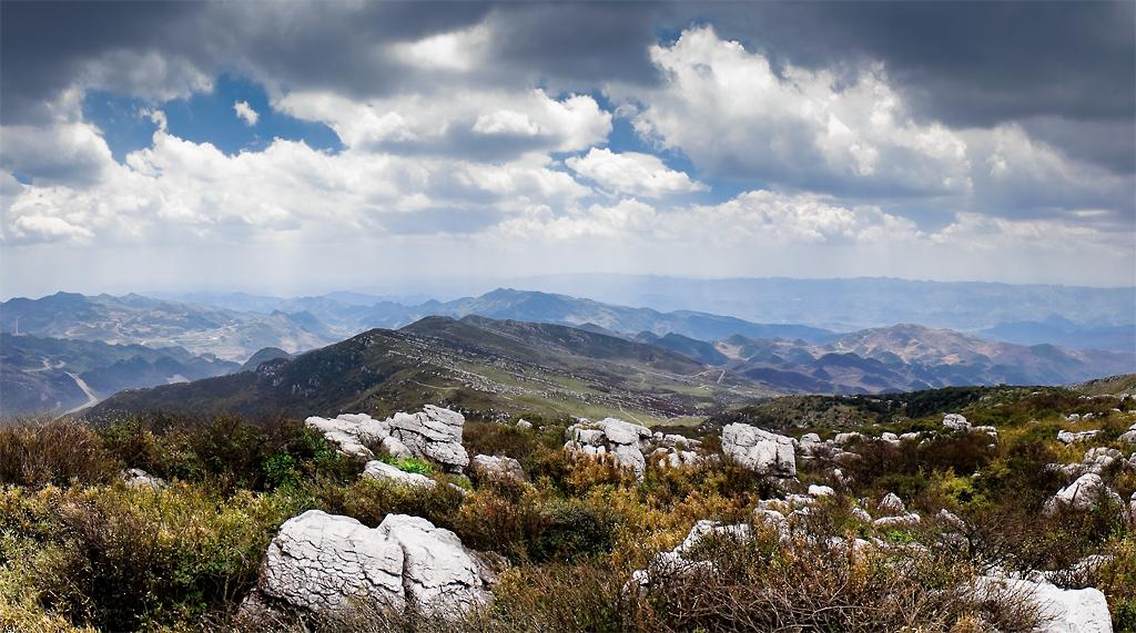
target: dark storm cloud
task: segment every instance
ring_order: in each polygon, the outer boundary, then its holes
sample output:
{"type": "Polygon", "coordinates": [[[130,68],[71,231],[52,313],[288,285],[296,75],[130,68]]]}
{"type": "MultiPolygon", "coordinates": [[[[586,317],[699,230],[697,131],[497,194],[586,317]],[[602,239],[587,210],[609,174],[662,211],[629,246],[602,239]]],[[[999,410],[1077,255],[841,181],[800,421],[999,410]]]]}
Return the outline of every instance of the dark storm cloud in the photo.
{"type": "MultiPolygon", "coordinates": [[[[743,3],[703,4],[583,3],[579,4],[381,3],[350,5],[343,3],[3,3],[0,7],[3,53],[0,57],[0,115],[6,123],[43,119],[43,104],[77,81],[91,81],[90,64],[115,53],[158,54],[167,63],[165,80],[175,85],[188,68],[209,77],[226,70],[244,73],[276,90],[325,89],[353,96],[447,90],[446,82],[422,72],[412,72],[381,53],[379,45],[485,23],[493,29],[488,62],[473,79],[496,85],[547,85],[554,90],[594,90],[611,81],[648,85],[659,78],[647,55],[648,46],[694,23],[711,23],[723,37],[736,39],[778,61],[813,67],[855,68],[861,63],[880,60],[919,118],[940,120],[953,127],[987,126],[1018,120],[1071,156],[1130,173],[1136,161],[1136,43],[1134,3],[946,3],[743,3]]],[[[110,89],[132,89],[138,74],[129,57],[106,62],[98,79],[110,89]]]]}
{"type": "Polygon", "coordinates": [[[990,126],[1004,122],[1047,116],[1046,137],[1072,155],[1120,170],[1131,171],[1136,151],[1136,26],[1135,3],[1003,2],[828,3],[812,2],[787,4],[712,5],[701,13],[723,36],[741,41],[772,56],[774,60],[812,67],[852,66],[868,61],[883,60],[894,83],[903,91],[917,116],[941,121],[953,127],[990,126]],[[1073,124],[1062,130],[1062,121],[1094,121],[1097,143],[1083,138],[1073,124]]]}

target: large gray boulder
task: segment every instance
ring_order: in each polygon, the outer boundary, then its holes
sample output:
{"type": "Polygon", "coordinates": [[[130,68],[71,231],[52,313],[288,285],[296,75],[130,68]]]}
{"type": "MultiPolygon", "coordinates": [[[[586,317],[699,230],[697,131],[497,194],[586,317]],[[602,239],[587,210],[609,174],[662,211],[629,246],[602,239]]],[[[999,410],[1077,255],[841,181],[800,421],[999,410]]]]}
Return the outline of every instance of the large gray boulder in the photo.
{"type": "Polygon", "coordinates": [[[479,562],[463,545],[458,537],[451,531],[437,527],[424,518],[390,513],[375,530],[401,547],[404,557],[402,576],[406,596],[421,608],[434,613],[456,614],[487,603],[489,596],[483,570],[479,562]]]}
{"type": "Polygon", "coordinates": [[[404,554],[400,545],[349,517],[330,515],[318,510],[310,510],[285,522],[269,546],[259,586],[260,591],[268,597],[297,608],[318,613],[346,608],[353,599],[364,600],[393,608],[402,608],[405,598],[403,580],[404,554]]]}
{"type": "Polygon", "coordinates": [[[1103,502],[1108,502],[1120,506],[1121,500],[1118,494],[1107,486],[1101,477],[1095,473],[1086,473],[1058,492],[1045,506],[1045,512],[1051,513],[1064,506],[1080,511],[1086,511],[1103,502]]]}
{"type": "Polygon", "coordinates": [[[330,515],[318,510],[310,510],[285,522],[269,547],[257,590],[268,602],[314,613],[327,613],[350,608],[354,600],[399,610],[410,604],[423,613],[450,617],[487,602],[490,596],[486,579],[487,575],[474,555],[463,547],[456,535],[421,518],[394,514],[387,516],[377,528],[370,529],[351,517],[330,515]]]}
{"type": "Polygon", "coordinates": [[[780,477],[794,477],[796,473],[795,455],[792,438],[772,433],[756,427],[738,423],[725,425],[722,431],[721,442],[723,453],[744,467],[762,474],[780,477]]]}
{"type": "Polygon", "coordinates": [[[336,443],[345,454],[369,459],[375,455],[366,445],[381,445],[391,454],[398,457],[412,456],[433,460],[451,472],[458,472],[469,464],[469,457],[461,443],[465,418],[461,413],[427,404],[422,411],[412,414],[400,412],[384,420],[377,420],[366,414],[343,414],[333,419],[311,416],[305,420],[305,424],[320,431],[326,439],[336,443]]]}

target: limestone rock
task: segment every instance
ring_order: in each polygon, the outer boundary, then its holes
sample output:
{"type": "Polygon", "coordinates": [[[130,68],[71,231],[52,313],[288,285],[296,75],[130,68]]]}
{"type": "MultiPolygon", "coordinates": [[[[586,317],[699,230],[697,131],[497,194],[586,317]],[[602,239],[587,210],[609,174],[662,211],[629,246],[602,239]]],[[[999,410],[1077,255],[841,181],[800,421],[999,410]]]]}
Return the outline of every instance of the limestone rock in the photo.
{"type": "Polygon", "coordinates": [[[343,414],[333,419],[311,416],[305,420],[305,424],[322,432],[327,439],[337,444],[343,453],[356,457],[371,458],[374,454],[366,445],[380,444],[394,456],[401,457],[413,456],[437,461],[447,471],[458,472],[468,464],[470,458],[461,444],[464,419],[461,413],[427,404],[421,412],[410,414],[400,412],[385,420],[377,420],[366,414],[343,414]]]}
{"type": "Polygon", "coordinates": [[[1121,501],[1119,495],[1108,487],[1097,473],[1086,473],[1068,486],[1060,490],[1046,505],[1045,509],[1047,513],[1051,513],[1061,506],[1067,506],[1079,511],[1085,511],[1102,502],[1110,502],[1120,505],[1121,501]]]}
{"type": "Polygon", "coordinates": [[[1030,580],[995,576],[980,576],[976,584],[977,588],[982,595],[1000,594],[1024,597],[1034,604],[1043,620],[1036,630],[1040,633],[1112,633],[1112,622],[1105,595],[1095,588],[1077,589],[1061,589],[1047,582],[1038,582],[1030,580]]]}
{"type": "Polygon", "coordinates": [[[523,419],[519,419],[515,426],[519,430],[530,430],[534,427],[531,423],[523,419]]]}
{"type": "Polygon", "coordinates": [[[374,531],[400,546],[404,557],[402,579],[406,597],[429,612],[456,613],[487,603],[489,597],[479,564],[453,532],[435,526],[425,518],[389,513],[374,531]]]}
{"type": "Polygon", "coordinates": [[[791,438],[766,431],[749,425],[736,423],[727,425],[723,428],[721,442],[723,453],[738,462],[741,466],[759,473],[780,477],[794,477],[796,473],[795,455],[791,438]]]}
{"type": "Polygon", "coordinates": [[[470,469],[473,475],[483,480],[499,480],[526,481],[527,477],[519,461],[510,457],[482,455],[478,454],[471,460],[470,469]]]}
{"type": "Polygon", "coordinates": [[[422,474],[403,471],[392,465],[378,460],[373,460],[366,463],[362,476],[366,478],[390,481],[397,484],[412,487],[433,488],[437,485],[434,480],[422,474]]]}
{"type": "Polygon", "coordinates": [[[638,478],[642,478],[647,462],[646,454],[659,465],[675,467],[695,464],[701,461],[701,457],[696,451],[702,443],[674,434],[652,433],[648,428],[613,418],[607,418],[598,422],[593,422],[583,419],[566,429],[565,450],[593,457],[611,456],[620,466],[632,469],[638,478]]]}
{"type": "Polygon", "coordinates": [[[351,517],[330,515],[318,510],[311,510],[286,522],[269,546],[258,589],[266,597],[309,612],[322,613],[351,608],[353,599],[395,609],[403,609],[409,601],[423,612],[449,618],[465,610],[485,603],[490,598],[481,565],[452,532],[436,527],[424,518],[389,514],[377,528],[371,530],[351,517]]]}
{"type": "Polygon", "coordinates": [[[893,493],[888,493],[877,505],[877,510],[884,516],[898,516],[906,513],[906,508],[903,502],[898,496],[893,493]]]}
{"type": "Polygon", "coordinates": [[[127,488],[145,488],[153,490],[158,490],[166,487],[167,483],[162,479],[151,475],[142,469],[134,468],[130,468],[123,471],[121,476],[127,488]]]}
{"type": "Polygon", "coordinates": [[[942,422],[942,426],[946,429],[954,431],[968,431],[972,428],[969,422],[963,415],[955,413],[945,415],[942,422]]]}
{"type": "Polygon", "coordinates": [[[1058,433],[1057,440],[1065,444],[1070,444],[1085,441],[1091,439],[1101,432],[1098,430],[1092,430],[1077,432],[1063,430],[1058,433]]]}
{"type": "Polygon", "coordinates": [[[404,555],[399,544],[368,528],[353,518],[326,514],[318,510],[310,510],[284,523],[278,535],[270,543],[259,587],[265,595],[298,608],[314,612],[330,611],[346,607],[352,599],[368,600],[393,608],[401,608],[404,603],[403,575],[404,555]]]}
{"type": "Polygon", "coordinates": [[[808,490],[808,494],[814,497],[822,497],[835,495],[835,490],[829,486],[819,485],[809,485],[808,490]]]}

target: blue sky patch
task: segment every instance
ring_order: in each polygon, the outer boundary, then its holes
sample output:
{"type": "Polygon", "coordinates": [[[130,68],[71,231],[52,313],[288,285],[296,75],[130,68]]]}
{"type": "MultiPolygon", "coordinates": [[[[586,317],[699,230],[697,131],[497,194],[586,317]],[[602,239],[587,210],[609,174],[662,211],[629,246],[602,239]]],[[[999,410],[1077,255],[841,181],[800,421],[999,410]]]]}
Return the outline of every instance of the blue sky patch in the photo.
{"type": "Polygon", "coordinates": [[[344,148],[335,132],[325,124],[302,120],[274,110],[270,107],[267,94],[262,87],[244,79],[223,75],[216,81],[212,92],[195,94],[187,99],[176,99],[154,106],[144,100],[119,96],[103,91],[87,92],[83,105],[84,117],[100,128],[115,159],[120,162],[132,151],[150,146],[156,124],[145,114],[152,109],[160,109],[166,113],[169,132],[177,137],[198,143],[209,142],[227,154],[234,155],[243,150],[259,151],[268,146],[274,138],[302,141],[313,148],[337,152],[344,148]],[[250,125],[236,115],[234,103],[244,101],[259,115],[255,124],[250,125]]]}

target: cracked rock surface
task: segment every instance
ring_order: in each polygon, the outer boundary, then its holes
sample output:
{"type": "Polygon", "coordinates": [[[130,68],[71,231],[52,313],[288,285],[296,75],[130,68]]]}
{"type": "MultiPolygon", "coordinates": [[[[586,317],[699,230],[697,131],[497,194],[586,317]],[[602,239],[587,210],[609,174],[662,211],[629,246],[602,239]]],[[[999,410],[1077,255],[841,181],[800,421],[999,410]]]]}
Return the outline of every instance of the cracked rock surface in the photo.
{"type": "Polygon", "coordinates": [[[258,588],[262,596],[274,602],[316,613],[348,608],[354,600],[399,609],[410,606],[425,613],[449,617],[486,603],[490,596],[486,580],[487,574],[473,553],[466,549],[456,535],[419,517],[390,513],[377,528],[371,529],[352,518],[311,510],[285,522],[269,547],[258,588]]]}
{"type": "Polygon", "coordinates": [[[369,459],[374,456],[367,444],[381,444],[394,456],[413,456],[432,460],[442,465],[447,471],[458,472],[468,465],[469,457],[461,442],[465,419],[461,413],[427,404],[422,411],[413,414],[400,412],[384,420],[377,420],[366,414],[343,414],[333,419],[311,416],[305,420],[305,425],[318,429],[328,440],[337,444],[343,453],[369,459]]]}

